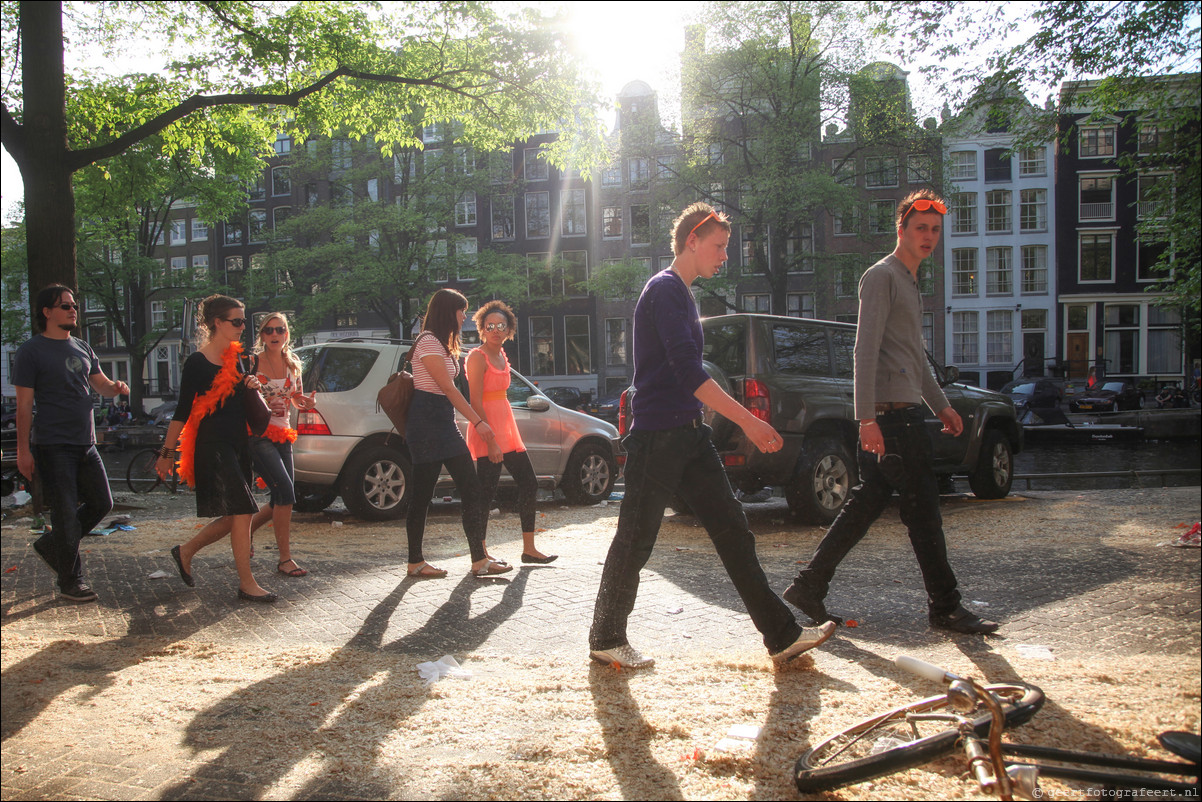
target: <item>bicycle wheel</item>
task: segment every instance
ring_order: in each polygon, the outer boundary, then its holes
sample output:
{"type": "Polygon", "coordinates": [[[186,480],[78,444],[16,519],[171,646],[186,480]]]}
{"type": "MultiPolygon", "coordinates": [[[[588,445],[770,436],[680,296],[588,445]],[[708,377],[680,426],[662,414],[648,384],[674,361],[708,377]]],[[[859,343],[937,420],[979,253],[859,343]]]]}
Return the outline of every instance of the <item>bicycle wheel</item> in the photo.
{"type": "MultiPolygon", "coordinates": [[[[806,792],[826,790],[892,773],[924,763],[953,750],[960,739],[957,723],[952,716],[947,695],[943,694],[899,707],[860,722],[827,738],[803,754],[795,765],[795,782],[799,791],[806,792]],[[948,715],[946,719],[914,720],[915,714],[948,715]]],[[[1002,700],[1008,726],[1017,726],[1029,720],[1043,705],[1044,695],[1038,687],[1020,684],[994,684],[984,686],[1002,700]]],[[[972,714],[975,732],[982,737],[988,734],[991,724],[989,711],[979,709],[972,714]]]]}
{"type": "Polygon", "coordinates": [[[158,458],[158,452],[154,449],[146,449],[136,454],[131,460],[127,470],[127,484],[131,491],[138,494],[150,493],[161,481],[156,471],[156,465],[158,458]]]}

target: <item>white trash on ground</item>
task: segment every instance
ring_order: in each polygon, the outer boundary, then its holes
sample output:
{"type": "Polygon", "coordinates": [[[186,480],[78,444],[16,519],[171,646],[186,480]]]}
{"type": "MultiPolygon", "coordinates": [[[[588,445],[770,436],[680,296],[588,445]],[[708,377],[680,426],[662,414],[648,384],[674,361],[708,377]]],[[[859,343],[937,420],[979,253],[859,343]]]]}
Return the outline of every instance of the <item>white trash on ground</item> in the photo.
{"type": "Polygon", "coordinates": [[[472,679],[472,673],[462,668],[455,658],[449,655],[445,655],[437,661],[420,663],[416,666],[419,675],[428,685],[445,677],[450,677],[460,679],[472,679]]]}

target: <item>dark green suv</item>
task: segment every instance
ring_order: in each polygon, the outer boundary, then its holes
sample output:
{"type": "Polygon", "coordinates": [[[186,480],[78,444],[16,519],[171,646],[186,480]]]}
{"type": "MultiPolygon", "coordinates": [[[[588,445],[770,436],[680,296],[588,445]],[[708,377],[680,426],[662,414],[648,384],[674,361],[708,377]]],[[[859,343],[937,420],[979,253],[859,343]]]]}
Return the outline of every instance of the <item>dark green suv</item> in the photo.
{"type": "MultiPolygon", "coordinates": [[[[703,319],[705,337],[704,366],[718,384],[758,417],[771,423],[782,436],[784,447],[775,454],[760,453],[733,423],[707,410],[715,444],[723,459],[733,487],[750,493],[768,486],[782,487],[791,512],[801,521],[822,525],[834,520],[858,480],[856,459],[858,428],[853,406],[853,352],[856,330],[852,324],[757,314],[734,314],[703,319]]],[[[964,431],[958,438],[941,433],[942,423],[930,412],[927,421],[933,435],[937,470],[944,476],[965,475],[977,497],[998,499],[1009,494],[1013,475],[1013,455],[1022,449],[1022,434],[1012,401],[1004,395],[954,383],[959,374],[955,368],[935,368],[950,403],[964,420],[964,431]]]]}

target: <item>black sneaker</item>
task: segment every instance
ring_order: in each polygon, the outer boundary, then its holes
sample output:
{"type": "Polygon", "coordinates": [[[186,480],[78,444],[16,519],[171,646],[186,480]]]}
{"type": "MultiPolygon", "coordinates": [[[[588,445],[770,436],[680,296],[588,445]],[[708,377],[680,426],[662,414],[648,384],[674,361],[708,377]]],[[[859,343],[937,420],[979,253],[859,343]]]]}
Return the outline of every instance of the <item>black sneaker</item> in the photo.
{"type": "Polygon", "coordinates": [[[999,624],[981,618],[961,605],[949,613],[941,614],[930,614],[929,619],[931,626],[941,629],[964,634],[991,634],[999,630],[999,624]]]}
{"type": "Polygon", "coordinates": [[[828,613],[825,607],[823,599],[816,596],[804,585],[795,580],[782,594],[784,600],[795,606],[808,616],[816,624],[822,624],[828,621],[832,621],[837,625],[843,625],[843,619],[828,613]]]}
{"type": "Polygon", "coordinates": [[[96,601],[98,598],[97,594],[85,583],[81,581],[65,589],[60,589],[59,593],[64,598],[71,601],[80,603],[87,602],[96,601]]]}

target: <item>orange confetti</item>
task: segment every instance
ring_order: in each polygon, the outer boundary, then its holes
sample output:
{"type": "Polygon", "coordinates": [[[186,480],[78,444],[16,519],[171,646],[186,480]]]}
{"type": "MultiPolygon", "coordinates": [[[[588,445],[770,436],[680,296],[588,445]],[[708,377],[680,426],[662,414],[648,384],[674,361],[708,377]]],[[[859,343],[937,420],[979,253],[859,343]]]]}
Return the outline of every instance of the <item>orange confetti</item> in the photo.
{"type": "Polygon", "coordinates": [[[857,628],[859,625],[857,620],[853,619],[849,619],[845,622],[845,626],[849,628],[857,628]]]}
{"type": "Polygon", "coordinates": [[[5,573],[11,573],[17,570],[17,567],[18,566],[14,565],[7,569],[6,569],[5,573]]]}
{"type": "Polygon", "coordinates": [[[308,704],[310,705],[308,706],[317,706],[321,703],[319,702],[313,702],[308,704]]]}

